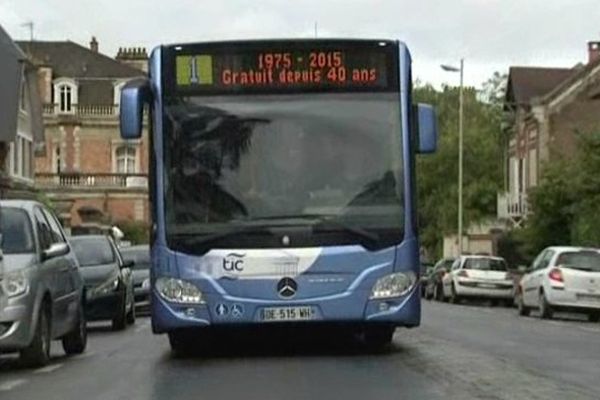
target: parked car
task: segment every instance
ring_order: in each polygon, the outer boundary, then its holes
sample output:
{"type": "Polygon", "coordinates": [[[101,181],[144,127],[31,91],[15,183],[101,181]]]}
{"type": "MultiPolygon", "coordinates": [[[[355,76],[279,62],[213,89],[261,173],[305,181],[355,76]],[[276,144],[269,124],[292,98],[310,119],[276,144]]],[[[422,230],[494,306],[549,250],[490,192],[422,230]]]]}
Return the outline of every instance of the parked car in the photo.
{"type": "Polygon", "coordinates": [[[84,353],[87,343],[87,332],[84,308],[84,286],[78,263],[59,222],[53,213],[41,204],[31,201],[13,201],[0,201],[0,226],[2,254],[3,258],[0,273],[0,352],[20,352],[21,361],[27,366],[43,366],[49,361],[51,341],[60,339],[64,350],[68,355],[84,353]]]}
{"type": "Polygon", "coordinates": [[[420,275],[421,293],[422,297],[424,297],[427,284],[430,275],[433,269],[433,264],[428,262],[421,262],[420,271],[420,275]]]}
{"type": "Polygon", "coordinates": [[[442,282],[444,298],[453,303],[457,303],[464,298],[486,298],[495,301],[501,300],[508,304],[513,301],[513,291],[514,285],[512,277],[508,271],[506,262],[503,258],[488,256],[460,256],[453,264],[450,272],[443,277],[442,282]]]}
{"type": "Polygon", "coordinates": [[[127,323],[131,324],[135,323],[135,305],[132,274],[133,261],[124,261],[120,252],[110,236],[96,235],[85,235],[71,237],[71,243],[79,261],[86,289],[86,311],[88,321],[111,320],[113,330],[120,330],[125,329],[127,323]]]}
{"type": "Polygon", "coordinates": [[[449,271],[454,261],[454,258],[443,258],[438,261],[433,267],[430,273],[426,282],[425,293],[425,299],[435,299],[439,301],[443,301],[442,279],[445,274],[449,271]]]}
{"type": "Polygon", "coordinates": [[[139,245],[135,246],[125,247],[120,249],[125,262],[133,261],[133,281],[135,300],[136,313],[149,313],[150,309],[150,250],[148,245],[139,245]]]}
{"type": "Polygon", "coordinates": [[[554,312],[560,310],[582,312],[587,314],[590,321],[595,322],[600,321],[600,250],[592,248],[566,247],[550,247],[540,253],[526,274],[521,279],[517,293],[517,304],[520,315],[528,315],[531,309],[535,308],[539,310],[541,318],[552,318],[554,312]]]}

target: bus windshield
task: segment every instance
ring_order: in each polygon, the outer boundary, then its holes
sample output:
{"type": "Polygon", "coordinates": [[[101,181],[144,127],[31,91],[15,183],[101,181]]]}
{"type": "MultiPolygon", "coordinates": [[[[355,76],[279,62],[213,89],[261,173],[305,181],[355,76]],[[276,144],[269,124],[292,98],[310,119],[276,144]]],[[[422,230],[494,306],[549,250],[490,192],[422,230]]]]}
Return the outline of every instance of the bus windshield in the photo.
{"type": "MultiPolygon", "coordinates": [[[[168,99],[164,112],[165,129],[166,197],[167,233],[171,239],[181,234],[193,235],[214,233],[236,224],[245,225],[260,222],[274,224],[323,217],[341,221],[347,225],[381,234],[381,244],[400,241],[403,223],[402,154],[399,102],[397,93],[329,93],[319,94],[220,96],[184,96],[168,99]]],[[[347,237],[311,235],[310,246],[341,243],[347,243],[347,237]]],[[[268,247],[268,243],[256,238],[246,246],[268,247]]]]}

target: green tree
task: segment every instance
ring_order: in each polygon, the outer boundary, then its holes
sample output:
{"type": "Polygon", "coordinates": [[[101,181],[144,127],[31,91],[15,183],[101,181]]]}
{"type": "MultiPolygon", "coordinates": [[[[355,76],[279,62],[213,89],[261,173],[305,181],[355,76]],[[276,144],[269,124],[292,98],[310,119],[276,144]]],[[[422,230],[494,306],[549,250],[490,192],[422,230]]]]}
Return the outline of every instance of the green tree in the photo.
{"type": "MultiPolygon", "coordinates": [[[[418,204],[422,244],[436,255],[441,253],[443,235],[456,232],[457,226],[458,129],[458,110],[459,88],[446,86],[438,91],[430,85],[425,85],[414,88],[414,102],[430,103],[436,107],[439,133],[438,150],[434,155],[419,158],[417,163],[418,185],[418,204]]],[[[464,226],[467,227],[471,224],[496,214],[496,196],[502,185],[502,148],[500,123],[502,110],[489,103],[482,103],[475,88],[466,88],[464,94],[464,183],[463,187],[464,199],[464,226]]]]}
{"type": "Polygon", "coordinates": [[[521,234],[526,245],[525,249],[530,257],[549,245],[600,246],[600,173],[600,131],[597,132],[585,132],[577,134],[578,143],[576,154],[568,160],[555,160],[550,164],[546,164],[540,183],[530,194],[530,202],[532,214],[528,220],[527,225],[521,234]]]}

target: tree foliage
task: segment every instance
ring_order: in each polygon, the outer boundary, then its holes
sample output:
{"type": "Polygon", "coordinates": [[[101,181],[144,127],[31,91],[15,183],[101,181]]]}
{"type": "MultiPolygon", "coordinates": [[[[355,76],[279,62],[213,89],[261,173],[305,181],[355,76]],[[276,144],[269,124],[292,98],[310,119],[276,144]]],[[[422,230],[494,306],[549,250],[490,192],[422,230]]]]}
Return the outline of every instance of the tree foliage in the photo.
{"type": "Polygon", "coordinates": [[[537,253],[545,247],[552,245],[600,246],[600,173],[600,129],[598,132],[579,133],[577,151],[574,157],[568,160],[558,160],[544,166],[544,172],[539,185],[533,189],[530,198],[532,213],[522,234],[527,245],[526,249],[530,255],[537,253]]]}
{"type": "MultiPolygon", "coordinates": [[[[417,164],[418,200],[421,240],[422,244],[436,255],[440,255],[443,235],[456,232],[457,228],[458,150],[458,120],[459,88],[445,86],[439,91],[429,85],[414,88],[414,102],[430,103],[436,107],[439,133],[438,150],[434,155],[419,157],[417,164]]],[[[467,87],[464,94],[464,176],[463,181],[464,227],[496,214],[496,196],[503,183],[502,164],[501,109],[493,104],[483,102],[475,89],[467,87]]]]}

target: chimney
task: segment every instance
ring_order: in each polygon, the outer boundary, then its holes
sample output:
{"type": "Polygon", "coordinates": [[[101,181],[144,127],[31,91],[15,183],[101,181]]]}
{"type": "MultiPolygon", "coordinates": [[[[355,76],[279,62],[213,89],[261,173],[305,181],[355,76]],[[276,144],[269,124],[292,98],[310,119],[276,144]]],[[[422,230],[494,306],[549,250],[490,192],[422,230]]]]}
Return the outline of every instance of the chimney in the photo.
{"type": "Polygon", "coordinates": [[[132,47],[128,48],[124,47],[120,47],[116,56],[115,59],[119,61],[124,64],[128,65],[135,68],[147,73],[148,56],[146,48],[142,47],[132,47]]]}
{"type": "Polygon", "coordinates": [[[99,45],[97,40],[95,36],[93,36],[89,44],[90,46],[91,51],[96,52],[96,54],[99,50],[99,45]]]}
{"type": "Polygon", "coordinates": [[[588,43],[588,64],[591,64],[599,59],[600,59],[600,41],[591,41],[589,42],[588,43]]]}

